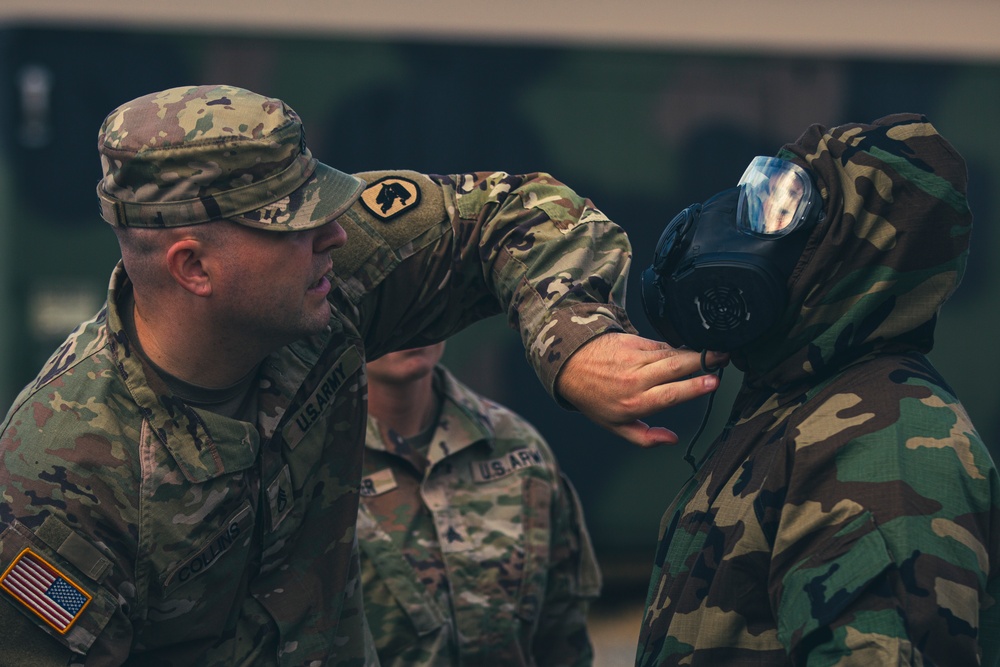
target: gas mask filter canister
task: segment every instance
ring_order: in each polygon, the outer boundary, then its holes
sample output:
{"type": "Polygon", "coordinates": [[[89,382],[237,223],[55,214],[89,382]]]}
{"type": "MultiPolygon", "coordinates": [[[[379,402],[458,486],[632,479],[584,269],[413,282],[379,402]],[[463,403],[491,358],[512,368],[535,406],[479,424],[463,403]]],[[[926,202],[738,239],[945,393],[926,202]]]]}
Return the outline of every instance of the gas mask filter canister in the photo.
{"type": "Polygon", "coordinates": [[[730,352],[752,342],[769,331],[782,316],[787,304],[787,283],[812,229],[822,217],[822,199],[808,172],[791,161],[771,157],[754,157],[736,187],[722,192],[703,203],[686,208],[666,225],[655,250],[653,264],[642,273],[642,301],[648,320],[667,342],[676,347],[730,352]]]}

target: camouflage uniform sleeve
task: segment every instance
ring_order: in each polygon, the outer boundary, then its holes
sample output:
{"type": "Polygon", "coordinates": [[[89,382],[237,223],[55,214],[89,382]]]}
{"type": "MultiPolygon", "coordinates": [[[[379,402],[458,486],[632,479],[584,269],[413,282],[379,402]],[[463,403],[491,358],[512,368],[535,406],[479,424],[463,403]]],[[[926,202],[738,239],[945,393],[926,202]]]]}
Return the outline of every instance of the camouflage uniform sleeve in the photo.
{"type": "Polygon", "coordinates": [[[631,251],[626,234],[591,203],[547,174],[512,175],[501,172],[429,177],[411,172],[378,172],[360,174],[370,185],[357,204],[340,219],[348,232],[348,246],[334,252],[334,269],[355,308],[371,359],[401,347],[421,346],[440,340],[482,317],[504,312],[511,327],[519,331],[529,360],[551,395],[559,370],[572,353],[591,338],[612,331],[634,331],[624,311],[624,296],[631,251]]]}
{"type": "Polygon", "coordinates": [[[0,665],[15,667],[52,667],[68,665],[82,658],[44,633],[26,616],[20,613],[11,605],[3,604],[0,608],[0,627],[2,627],[3,648],[0,652],[0,665]]]}
{"type": "Polygon", "coordinates": [[[914,391],[913,398],[898,401],[898,410],[862,408],[857,395],[840,393],[830,397],[800,425],[793,444],[795,462],[775,534],[770,579],[770,598],[778,619],[778,637],[796,664],[851,665],[898,664],[981,664],[980,632],[986,638],[985,618],[980,603],[989,578],[996,577],[996,536],[1000,482],[987,452],[959,402],[945,392],[914,391]],[[885,423],[874,428],[875,419],[885,423]]]}
{"type": "Polygon", "coordinates": [[[590,602],[600,595],[601,575],[585,523],[579,498],[569,479],[560,473],[560,493],[553,506],[552,558],[545,598],[532,648],[537,665],[587,667],[593,663],[594,655],[587,628],[587,615],[590,602]]]}

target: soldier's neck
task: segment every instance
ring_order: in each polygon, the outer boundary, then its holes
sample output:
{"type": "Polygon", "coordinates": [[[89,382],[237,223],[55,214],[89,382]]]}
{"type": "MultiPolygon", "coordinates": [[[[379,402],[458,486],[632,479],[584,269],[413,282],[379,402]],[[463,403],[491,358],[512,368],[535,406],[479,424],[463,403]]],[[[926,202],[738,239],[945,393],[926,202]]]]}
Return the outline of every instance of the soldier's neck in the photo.
{"type": "Polygon", "coordinates": [[[243,350],[216,340],[207,332],[197,330],[198,317],[175,317],[168,314],[168,308],[158,309],[149,317],[132,292],[123,297],[119,305],[123,320],[127,321],[135,340],[148,360],[160,369],[183,382],[209,389],[229,388],[248,376],[266,356],[265,352],[243,350]]]}
{"type": "Polygon", "coordinates": [[[410,438],[429,429],[437,419],[440,400],[433,388],[433,375],[429,374],[416,381],[404,384],[386,384],[369,380],[369,411],[383,427],[394,431],[404,438],[410,438]]]}

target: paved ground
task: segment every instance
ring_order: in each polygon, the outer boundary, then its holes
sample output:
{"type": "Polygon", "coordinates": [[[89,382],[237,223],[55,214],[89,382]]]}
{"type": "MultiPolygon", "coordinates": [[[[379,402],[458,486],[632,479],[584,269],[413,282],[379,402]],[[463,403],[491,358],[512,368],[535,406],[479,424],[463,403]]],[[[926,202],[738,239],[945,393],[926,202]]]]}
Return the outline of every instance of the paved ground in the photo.
{"type": "Polygon", "coordinates": [[[643,605],[642,600],[635,603],[617,603],[613,605],[597,605],[591,612],[588,622],[588,627],[595,652],[594,667],[630,667],[634,664],[638,632],[642,617],[643,605]]]}

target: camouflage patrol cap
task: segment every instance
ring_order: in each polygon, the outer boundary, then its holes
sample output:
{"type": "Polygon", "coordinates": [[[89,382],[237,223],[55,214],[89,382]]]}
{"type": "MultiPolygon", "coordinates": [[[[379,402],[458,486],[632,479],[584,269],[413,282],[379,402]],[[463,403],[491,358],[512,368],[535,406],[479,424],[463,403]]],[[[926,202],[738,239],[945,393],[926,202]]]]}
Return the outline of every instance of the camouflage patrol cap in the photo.
{"type": "Polygon", "coordinates": [[[364,181],[317,161],[306,147],[302,122],[297,114],[282,101],[224,84],[180,87],[146,95],[118,107],[107,116],[100,130],[98,144],[104,175],[97,187],[102,217],[113,226],[138,227],[174,227],[227,219],[252,227],[276,231],[293,231],[321,226],[339,216],[357,200],[365,186],[364,181]]]}

